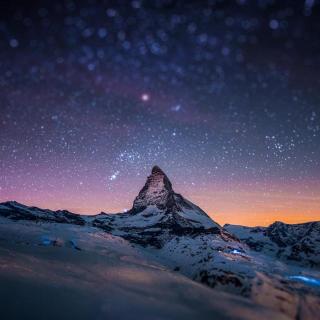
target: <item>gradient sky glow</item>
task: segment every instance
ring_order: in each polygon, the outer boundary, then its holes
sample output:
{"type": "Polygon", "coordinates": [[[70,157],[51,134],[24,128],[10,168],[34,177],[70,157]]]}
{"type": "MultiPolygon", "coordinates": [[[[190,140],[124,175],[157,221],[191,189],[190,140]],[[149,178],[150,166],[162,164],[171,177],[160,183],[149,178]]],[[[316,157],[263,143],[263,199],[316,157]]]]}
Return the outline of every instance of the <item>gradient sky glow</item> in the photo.
{"type": "Polygon", "coordinates": [[[20,1],[1,2],[0,31],[0,201],[12,200],[45,208],[66,209],[79,213],[118,212],[130,208],[153,165],[158,164],[171,179],[174,189],[201,207],[217,222],[250,225],[267,225],[276,220],[293,223],[320,219],[320,6],[319,1],[217,1],[173,1],[167,0],[145,1],[81,1],[81,5],[74,1],[35,1],[33,5],[20,1]]]}

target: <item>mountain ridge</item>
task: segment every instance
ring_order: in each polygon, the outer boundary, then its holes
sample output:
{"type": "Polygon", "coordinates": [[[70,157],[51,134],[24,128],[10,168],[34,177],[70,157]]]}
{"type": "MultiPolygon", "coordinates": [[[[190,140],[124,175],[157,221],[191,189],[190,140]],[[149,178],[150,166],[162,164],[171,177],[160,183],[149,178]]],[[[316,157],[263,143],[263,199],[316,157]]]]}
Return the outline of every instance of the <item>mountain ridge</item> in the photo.
{"type": "Polygon", "coordinates": [[[243,243],[249,246],[252,250],[294,262],[306,265],[320,267],[320,221],[315,221],[296,224],[288,224],[278,221],[277,221],[266,227],[250,227],[226,224],[223,228],[234,235],[243,243]]]}

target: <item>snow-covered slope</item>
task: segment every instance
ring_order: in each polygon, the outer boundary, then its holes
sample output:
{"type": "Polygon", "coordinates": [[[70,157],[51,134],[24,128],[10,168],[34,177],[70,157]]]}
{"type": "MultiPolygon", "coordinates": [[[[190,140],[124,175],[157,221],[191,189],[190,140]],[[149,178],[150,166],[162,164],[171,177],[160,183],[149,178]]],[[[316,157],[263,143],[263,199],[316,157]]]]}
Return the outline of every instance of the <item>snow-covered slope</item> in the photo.
{"type": "Polygon", "coordinates": [[[184,319],[271,319],[288,320],[288,317],[280,313],[258,305],[240,297],[212,290],[176,273],[171,272],[153,259],[139,247],[134,247],[127,241],[104,232],[93,227],[75,225],[26,221],[13,221],[0,216],[0,297],[1,319],[120,319],[146,319],[184,319]],[[68,244],[74,243],[78,249],[68,244]]]}
{"type": "Polygon", "coordinates": [[[238,237],[242,242],[247,244],[251,249],[260,252],[276,257],[278,259],[286,260],[290,262],[309,267],[320,268],[320,222],[313,222],[298,224],[287,224],[280,222],[276,222],[267,227],[248,227],[232,225],[225,225],[224,229],[238,237]]]}
{"type": "Polygon", "coordinates": [[[190,236],[188,235],[174,237],[167,241],[164,246],[159,249],[150,248],[146,249],[161,263],[187,276],[192,279],[205,284],[217,290],[243,296],[257,303],[282,312],[292,319],[314,319],[320,311],[320,271],[304,268],[285,263],[267,255],[253,251],[246,245],[227,236],[223,237],[212,234],[190,236]],[[314,285],[310,286],[311,281],[314,285]]]}

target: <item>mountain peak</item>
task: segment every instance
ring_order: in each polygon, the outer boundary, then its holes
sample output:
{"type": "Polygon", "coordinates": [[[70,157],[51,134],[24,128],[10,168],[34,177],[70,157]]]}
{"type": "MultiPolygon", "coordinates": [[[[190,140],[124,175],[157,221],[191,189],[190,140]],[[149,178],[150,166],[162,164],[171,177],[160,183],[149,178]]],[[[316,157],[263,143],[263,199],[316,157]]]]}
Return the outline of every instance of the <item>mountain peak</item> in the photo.
{"type": "Polygon", "coordinates": [[[151,222],[155,225],[165,227],[171,226],[171,228],[182,227],[188,228],[199,227],[207,228],[216,227],[221,228],[218,224],[211,220],[209,216],[200,208],[184,198],[183,196],[174,192],[172,185],[168,177],[158,166],[154,166],[143,187],[134,201],[132,209],[128,213],[131,215],[136,215],[141,214],[143,222],[148,217],[150,224],[151,222]]]}
{"type": "Polygon", "coordinates": [[[159,209],[165,209],[168,203],[172,203],[174,191],[173,193],[172,185],[169,179],[166,175],[157,165],[152,168],[151,175],[149,175],[145,184],[134,201],[132,210],[135,214],[135,212],[139,212],[143,210],[149,206],[155,206],[159,209]]]}
{"type": "Polygon", "coordinates": [[[159,166],[155,165],[156,166],[153,166],[151,173],[152,174],[158,174],[165,175],[165,174],[161,168],[159,166]]]}

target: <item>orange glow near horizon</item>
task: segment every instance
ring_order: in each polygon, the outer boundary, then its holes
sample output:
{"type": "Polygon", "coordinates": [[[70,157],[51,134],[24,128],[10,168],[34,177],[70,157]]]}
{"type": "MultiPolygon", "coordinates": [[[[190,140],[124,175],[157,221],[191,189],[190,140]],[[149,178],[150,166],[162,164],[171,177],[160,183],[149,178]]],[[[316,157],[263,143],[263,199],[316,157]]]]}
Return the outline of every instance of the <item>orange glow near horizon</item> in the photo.
{"type": "Polygon", "coordinates": [[[280,221],[291,224],[320,220],[320,193],[309,192],[301,193],[293,187],[286,187],[287,191],[281,193],[282,188],[278,185],[273,191],[266,192],[257,188],[250,188],[230,191],[226,190],[216,190],[212,187],[209,192],[202,191],[198,194],[190,195],[190,198],[209,214],[209,216],[221,225],[228,224],[236,224],[250,226],[267,226],[276,221],[280,221]]]}
{"type": "MultiPolygon", "coordinates": [[[[227,224],[237,224],[249,226],[265,226],[269,225],[275,221],[281,221],[287,223],[300,223],[320,220],[320,207],[319,186],[310,184],[310,192],[307,191],[303,193],[293,186],[277,186],[273,185],[273,189],[267,192],[260,187],[236,186],[232,188],[225,186],[208,185],[192,189],[188,187],[177,188],[183,184],[177,184],[176,191],[203,209],[210,217],[221,225],[227,224]]],[[[23,193],[7,194],[0,199],[1,201],[14,200],[26,204],[54,210],[61,209],[66,209],[72,212],[83,214],[96,214],[101,212],[116,213],[131,208],[132,203],[139,190],[136,185],[128,188],[130,191],[127,190],[128,185],[126,183],[123,190],[115,190],[110,194],[99,188],[93,189],[86,193],[78,192],[69,193],[61,191],[61,194],[50,195],[46,193],[40,193],[34,194],[30,192],[27,194],[23,193]]]]}

